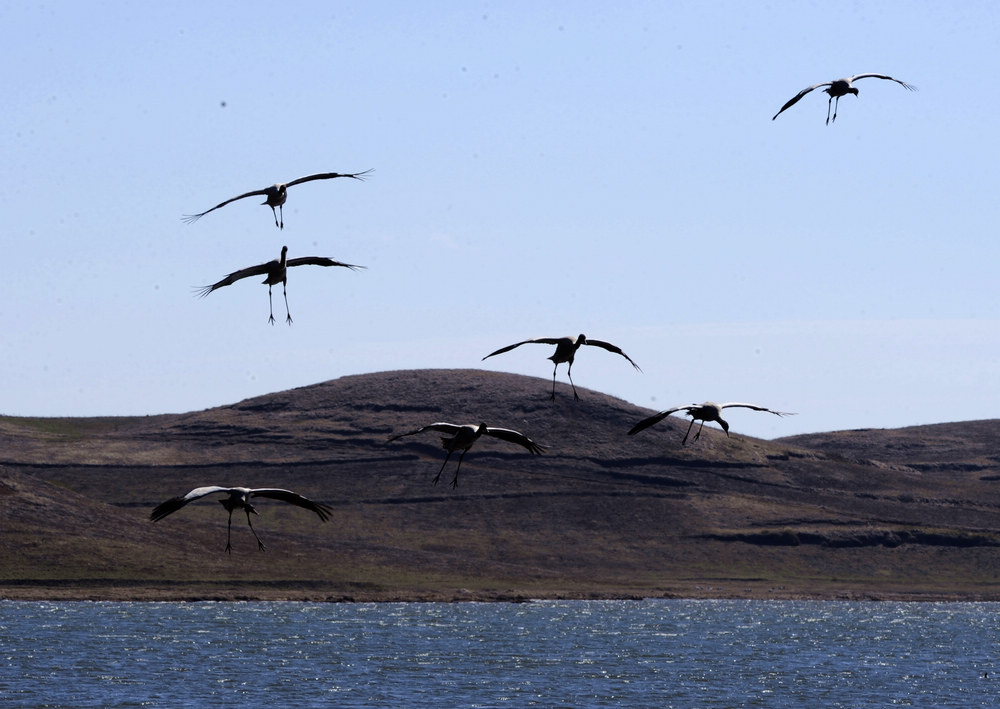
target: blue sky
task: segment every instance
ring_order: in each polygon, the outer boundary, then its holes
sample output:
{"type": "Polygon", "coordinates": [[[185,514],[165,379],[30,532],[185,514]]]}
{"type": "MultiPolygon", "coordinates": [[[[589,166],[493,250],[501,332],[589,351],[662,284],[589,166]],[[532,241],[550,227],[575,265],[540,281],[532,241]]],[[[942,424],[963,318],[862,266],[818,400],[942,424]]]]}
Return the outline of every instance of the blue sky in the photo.
{"type": "Polygon", "coordinates": [[[481,363],[484,354],[527,337],[585,334],[620,345],[644,370],[596,348],[582,350],[573,369],[576,383],[655,409],[705,400],[743,400],[799,414],[785,419],[742,412],[729,417],[734,431],[768,438],[805,432],[990,418],[1000,415],[998,244],[997,93],[992,90],[1000,13],[995,3],[600,3],[596,2],[314,3],[14,3],[0,6],[5,108],[0,118],[5,224],[0,237],[8,261],[1,311],[2,414],[76,416],[186,412],[351,374],[423,367],[489,368],[550,378],[549,347],[531,344],[481,363]],[[276,326],[268,325],[266,287],[251,278],[197,300],[191,289],[277,256],[283,244],[293,256],[327,256],[369,267],[364,272],[306,267],[291,270],[287,292],[295,325],[285,326],[280,291],[275,293],[276,326]],[[373,169],[370,181],[333,180],[292,187],[281,232],[257,198],[233,203],[188,226],[179,218],[244,192],[317,172],[373,169]],[[827,96],[817,90],[772,122],[779,107],[806,85],[863,72],[883,72],[920,87],[916,93],[877,78],[859,81],[860,97],[844,96],[836,124],[825,126],[827,96]]]}

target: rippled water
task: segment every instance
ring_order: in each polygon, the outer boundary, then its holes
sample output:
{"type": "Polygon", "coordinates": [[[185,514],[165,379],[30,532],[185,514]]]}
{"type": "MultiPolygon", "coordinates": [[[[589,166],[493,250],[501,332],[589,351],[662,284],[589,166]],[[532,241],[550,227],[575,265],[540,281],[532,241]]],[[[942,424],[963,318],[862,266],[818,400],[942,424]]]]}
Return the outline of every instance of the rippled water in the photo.
{"type": "Polygon", "coordinates": [[[485,707],[508,706],[582,707],[883,706],[1000,706],[1000,662],[995,661],[1000,635],[997,604],[963,604],[647,600],[623,602],[536,602],[525,604],[92,603],[0,602],[0,705],[15,707],[89,707],[368,706],[485,707]]]}

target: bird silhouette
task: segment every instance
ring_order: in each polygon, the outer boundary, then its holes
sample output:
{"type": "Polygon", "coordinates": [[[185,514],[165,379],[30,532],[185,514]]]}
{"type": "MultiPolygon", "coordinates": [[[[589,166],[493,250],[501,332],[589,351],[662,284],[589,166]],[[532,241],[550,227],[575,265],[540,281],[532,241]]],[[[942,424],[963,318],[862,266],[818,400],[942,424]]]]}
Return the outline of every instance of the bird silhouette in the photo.
{"type": "Polygon", "coordinates": [[[286,321],[289,325],[293,322],[288,308],[287,297],[287,268],[302,265],[335,266],[345,267],[352,270],[363,269],[367,267],[344,263],[325,257],[300,257],[292,259],[287,259],[288,246],[282,246],[280,258],[269,262],[235,271],[216,283],[208,286],[196,287],[196,294],[200,297],[205,297],[213,291],[219,288],[230,285],[241,279],[258,275],[266,275],[263,283],[269,285],[269,305],[270,311],[269,322],[273,325],[275,320],[273,316],[273,306],[271,298],[271,288],[274,284],[281,283],[286,307],[286,321]]]}
{"type": "Polygon", "coordinates": [[[908,90],[915,91],[916,87],[889,76],[875,73],[863,73],[846,78],[815,84],[804,89],[782,106],[772,119],[776,119],[778,115],[795,104],[804,96],[815,89],[826,86],[824,90],[829,96],[826,124],[831,123],[830,110],[832,101],[836,99],[834,107],[832,120],[835,121],[840,97],[850,93],[858,97],[859,91],[852,85],[854,81],[864,78],[877,78],[896,82],[908,90]]]}
{"type": "Polygon", "coordinates": [[[660,412],[640,421],[629,430],[628,435],[633,435],[657,423],[669,415],[678,411],[684,411],[692,418],[681,445],[685,445],[694,422],[698,420],[702,422],[693,440],[698,440],[705,423],[709,421],[718,422],[729,437],[729,424],[721,416],[721,411],[726,408],[735,407],[748,408],[757,411],[768,412],[779,416],[792,415],[787,412],[776,411],[752,404],[735,402],[720,404],[712,402],[706,402],[702,404],[692,404],[674,407],[660,412]]]}
{"type": "Polygon", "coordinates": [[[235,201],[253,196],[263,196],[266,200],[261,204],[271,207],[276,226],[283,229],[283,206],[287,199],[287,188],[310,181],[345,177],[362,180],[374,170],[370,169],[359,173],[320,173],[303,177],[284,183],[278,183],[262,189],[252,191],[229,199],[201,213],[183,216],[182,220],[188,223],[192,223],[211,212],[235,201]],[[274,211],[277,206],[278,212],[274,211]]]}
{"type": "Polygon", "coordinates": [[[499,349],[485,356],[483,360],[493,356],[507,352],[522,345],[532,343],[555,345],[557,349],[548,359],[554,362],[552,391],[549,399],[555,400],[555,385],[557,368],[559,363],[568,363],[567,371],[575,399],[579,400],[571,374],[572,367],[577,350],[583,345],[587,345],[599,347],[622,356],[637,370],[641,372],[639,366],[626,355],[619,347],[607,342],[587,338],[583,333],[575,337],[567,337],[553,338],[543,337],[526,340],[499,349]]]}
{"type": "Polygon", "coordinates": [[[545,449],[520,432],[506,428],[488,427],[485,423],[460,425],[444,422],[437,422],[419,428],[415,430],[393,436],[387,440],[391,442],[403,437],[413,435],[432,430],[447,434],[441,437],[442,446],[449,452],[432,483],[437,484],[444,469],[453,452],[461,450],[460,456],[454,477],[450,484],[453,489],[457,487],[460,468],[465,454],[483,434],[523,446],[533,455],[544,453],[545,449]]]}
{"type": "Polygon", "coordinates": [[[246,512],[248,524],[257,541],[260,552],[265,550],[265,546],[254,529],[249,514],[260,515],[250,501],[251,497],[264,497],[280,500],[315,512],[324,523],[333,511],[327,506],[310,500],[289,490],[273,488],[258,488],[207,486],[194,489],[185,495],[172,498],[157,506],[150,515],[150,520],[156,522],[178,510],[190,502],[215,493],[225,493],[229,497],[218,500],[229,513],[226,551],[231,554],[231,521],[233,510],[242,509],[246,512]]]}

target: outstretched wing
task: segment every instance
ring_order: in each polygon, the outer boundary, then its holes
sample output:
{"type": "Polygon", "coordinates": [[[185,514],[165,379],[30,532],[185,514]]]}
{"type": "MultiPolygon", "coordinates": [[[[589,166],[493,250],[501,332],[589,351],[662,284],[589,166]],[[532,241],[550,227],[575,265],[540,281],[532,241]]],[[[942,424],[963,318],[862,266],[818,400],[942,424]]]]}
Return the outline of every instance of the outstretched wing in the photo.
{"type": "Polygon", "coordinates": [[[502,428],[487,427],[486,434],[502,440],[520,445],[527,449],[531,454],[535,455],[543,453],[545,449],[523,434],[514,430],[502,428]]]}
{"type": "Polygon", "coordinates": [[[387,440],[390,442],[406,436],[414,435],[429,430],[438,431],[446,434],[453,435],[457,433],[463,426],[444,422],[437,422],[419,428],[415,430],[393,436],[387,440]]]}
{"type": "Polygon", "coordinates": [[[483,360],[490,357],[507,352],[524,344],[535,343],[555,345],[558,345],[560,341],[567,339],[568,338],[560,338],[540,337],[523,341],[504,347],[493,352],[483,358],[483,360]]]}
{"type": "Polygon", "coordinates": [[[747,403],[735,402],[730,402],[728,403],[720,404],[719,407],[721,409],[737,407],[738,408],[748,408],[757,411],[768,412],[780,416],[791,415],[795,415],[794,413],[777,411],[767,408],[747,403]]]}
{"type": "Polygon", "coordinates": [[[344,263],[325,257],[300,257],[287,260],[286,267],[302,265],[335,266],[347,267],[352,270],[364,269],[367,267],[344,263]]]}
{"type": "Polygon", "coordinates": [[[296,179],[286,183],[287,187],[315,180],[328,179],[346,177],[364,181],[365,176],[373,172],[373,168],[363,172],[357,173],[338,173],[334,172],[328,173],[320,173],[296,179]]]}
{"type": "Polygon", "coordinates": [[[853,76],[849,78],[849,82],[853,83],[856,80],[863,78],[878,78],[895,82],[899,84],[909,91],[914,91],[918,88],[914,86],[890,76],[874,73],[861,73],[853,76]]]}
{"type": "Polygon", "coordinates": [[[172,498],[162,503],[153,509],[150,515],[150,520],[154,522],[158,521],[178,510],[190,502],[211,494],[219,492],[229,492],[231,488],[216,486],[207,486],[194,489],[185,495],[172,498]]]}
{"type": "Polygon", "coordinates": [[[629,430],[628,435],[634,435],[643,430],[661,421],[669,415],[678,411],[687,410],[698,407],[695,405],[686,405],[671,408],[657,413],[640,421],[629,430]]]}
{"type": "Polygon", "coordinates": [[[794,97],[785,103],[782,107],[772,118],[772,120],[776,119],[778,115],[795,104],[808,93],[818,88],[825,86],[830,86],[834,82],[825,82],[813,85],[806,88],[801,91],[794,97]]]}
{"type": "Polygon", "coordinates": [[[620,355],[630,362],[635,369],[641,372],[641,368],[618,347],[610,343],[602,341],[587,338],[585,344],[600,347],[606,350],[620,355]]]}
{"type": "Polygon", "coordinates": [[[262,196],[266,196],[270,187],[265,189],[255,190],[227,200],[201,213],[192,215],[183,215],[181,220],[187,223],[192,223],[209,213],[230,203],[244,198],[258,195],[262,196]]]}
{"type": "Polygon", "coordinates": [[[233,284],[237,281],[248,277],[267,274],[275,261],[242,269],[230,274],[218,282],[208,286],[196,287],[196,295],[203,298],[216,289],[233,284]]]}
{"type": "Polygon", "coordinates": [[[283,489],[279,489],[263,488],[264,489],[253,489],[249,492],[251,497],[257,496],[270,498],[280,500],[303,508],[315,512],[325,523],[332,513],[332,511],[328,506],[318,503],[291,491],[283,489]]]}

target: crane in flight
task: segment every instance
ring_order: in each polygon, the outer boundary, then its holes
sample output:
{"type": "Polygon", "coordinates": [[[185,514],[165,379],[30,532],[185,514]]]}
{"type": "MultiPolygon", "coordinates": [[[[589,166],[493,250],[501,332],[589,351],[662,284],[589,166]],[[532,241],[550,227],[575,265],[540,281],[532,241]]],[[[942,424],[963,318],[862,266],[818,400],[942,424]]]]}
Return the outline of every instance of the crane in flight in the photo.
{"type": "Polygon", "coordinates": [[[836,98],[836,104],[834,104],[832,121],[835,121],[839,104],[839,98],[850,93],[858,97],[859,91],[852,85],[854,81],[864,78],[877,78],[896,82],[908,90],[915,91],[916,87],[894,78],[886,75],[873,73],[863,73],[849,77],[821,83],[815,84],[804,89],[782,106],[772,119],[776,119],[778,115],[795,104],[808,93],[818,88],[827,87],[824,91],[829,94],[828,105],[828,113],[826,121],[827,126],[831,121],[830,112],[832,102],[836,98]]]}
{"type": "Polygon", "coordinates": [[[183,216],[182,220],[187,223],[192,223],[209,213],[235,201],[254,196],[262,196],[266,199],[262,204],[270,207],[274,216],[276,226],[283,230],[283,206],[287,199],[287,188],[310,181],[346,177],[363,181],[373,169],[358,173],[319,173],[303,177],[284,183],[278,183],[262,189],[252,191],[229,199],[201,213],[183,216]]]}
{"type": "Polygon", "coordinates": [[[499,349],[485,356],[483,360],[509,351],[524,344],[534,343],[556,345],[556,350],[548,359],[554,363],[552,391],[550,399],[555,400],[555,391],[556,373],[559,363],[568,363],[567,373],[573,390],[575,400],[579,400],[571,375],[572,366],[577,350],[583,345],[589,345],[599,347],[622,356],[637,370],[641,372],[639,366],[618,347],[610,343],[587,338],[583,333],[575,337],[562,337],[558,338],[540,337],[519,342],[499,349]]]}
{"type": "Polygon", "coordinates": [[[717,422],[729,437],[729,424],[720,416],[723,409],[734,407],[748,408],[757,411],[768,412],[778,416],[793,415],[787,412],[776,411],[763,407],[747,403],[734,402],[719,404],[712,402],[706,402],[702,404],[692,404],[674,407],[660,412],[640,421],[629,430],[628,435],[634,435],[660,421],[670,414],[680,411],[684,411],[692,418],[681,445],[685,445],[694,422],[698,420],[702,422],[693,440],[698,440],[705,423],[709,421],[717,422]]]}
{"type": "Polygon", "coordinates": [[[282,246],[280,258],[269,262],[235,271],[216,283],[206,286],[196,287],[196,294],[200,297],[205,297],[213,291],[219,288],[230,285],[244,278],[260,275],[266,276],[262,283],[269,285],[269,303],[270,311],[269,322],[273,325],[275,320],[273,314],[273,306],[271,298],[271,287],[278,283],[282,283],[286,309],[286,321],[289,325],[293,322],[288,309],[286,284],[287,280],[287,268],[302,265],[335,266],[345,267],[353,270],[362,269],[367,267],[344,263],[325,257],[302,257],[287,259],[288,246],[282,246]]]}
{"type": "Polygon", "coordinates": [[[315,502],[289,490],[273,488],[258,488],[207,486],[194,489],[185,495],[172,498],[156,506],[149,517],[152,522],[156,522],[177,511],[190,502],[215,493],[226,493],[228,497],[217,500],[229,513],[226,551],[231,554],[231,520],[233,512],[238,509],[243,509],[246,513],[248,524],[257,541],[260,552],[265,550],[265,546],[254,529],[250,517],[251,513],[260,516],[249,500],[253,497],[263,497],[275,499],[298,506],[316,513],[324,523],[333,512],[328,506],[315,502]]]}
{"type": "Polygon", "coordinates": [[[454,477],[450,484],[453,489],[457,487],[460,468],[465,454],[483,434],[523,446],[533,455],[544,453],[545,449],[520,432],[506,428],[488,427],[485,423],[460,425],[444,422],[437,422],[419,428],[415,430],[393,436],[387,440],[391,442],[403,437],[418,434],[425,431],[437,431],[447,435],[441,437],[442,447],[448,451],[447,456],[432,483],[437,484],[450,456],[457,450],[461,451],[454,477]]]}

